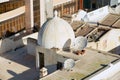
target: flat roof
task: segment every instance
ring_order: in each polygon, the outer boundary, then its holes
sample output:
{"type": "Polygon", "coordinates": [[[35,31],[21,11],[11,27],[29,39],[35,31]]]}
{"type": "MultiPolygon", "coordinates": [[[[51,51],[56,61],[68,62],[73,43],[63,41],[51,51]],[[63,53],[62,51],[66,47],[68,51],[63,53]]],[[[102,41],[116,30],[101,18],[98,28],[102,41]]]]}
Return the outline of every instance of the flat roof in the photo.
{"type": "Polygon", "coordinates": [[[30,56],[32,55],[27,54],[26,47],[22,47],[24,48],[17,49],[16,51],[11,51],[6,53],[0,54],[0,80],[35,80],[39,75],[38,71],[36,70],[35,63],[35,56],[30,56]]]}
{"type": "Polygon", "coordinates": [[[107,33],[110,29],[108,26],[100,26],[102,25],[98,26],[98,28],[97,28],[93,31],[86,37],[88,37],[88,41],[91,41],[89,42],[94,41],[95,41],[95,42],[99,40],[103,35],[107,33]]]}
{"type": "Polygon", "coordinates": [[[78,80],[85,79],[87,75],[88,76],[94,74],[96,71],[101,69],[102,68],[103,68],[110,63],[118,59],[118,57],[109,55],[108,53],[101,53],[98,51],[89,49],[85,49],[86,53],[84,55],[80,55],[79,57],[80,59],[78,61],[77,60],[75,65],[72,69],[72,71],[60,70],[58,70],[47,76],[39,80],[70,80],[74,79],[78,80]]]}

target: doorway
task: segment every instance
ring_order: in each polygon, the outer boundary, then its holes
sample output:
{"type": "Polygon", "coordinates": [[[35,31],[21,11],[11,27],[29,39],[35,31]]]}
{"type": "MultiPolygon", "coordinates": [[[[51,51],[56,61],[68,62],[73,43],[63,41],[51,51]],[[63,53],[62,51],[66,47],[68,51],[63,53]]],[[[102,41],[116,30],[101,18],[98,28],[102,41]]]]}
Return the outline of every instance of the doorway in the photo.
{"type": "Polygon", "coordinates": [[[39,61],[40,69],[44,67],[44,54],[43,53],[39,53],[39,61]]]}
{"type": "Polygon", "coordinates": [[[63,67],[63,66],[62,62],[57,62],[57,70],[60,69],[64,68],[63,67]]]}

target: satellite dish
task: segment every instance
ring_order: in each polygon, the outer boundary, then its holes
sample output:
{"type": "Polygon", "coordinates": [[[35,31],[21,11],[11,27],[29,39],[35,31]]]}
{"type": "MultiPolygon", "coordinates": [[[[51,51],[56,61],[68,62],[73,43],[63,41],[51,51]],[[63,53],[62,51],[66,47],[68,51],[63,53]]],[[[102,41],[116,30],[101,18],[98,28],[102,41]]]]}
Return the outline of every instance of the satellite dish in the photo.
{"type": "Polygon", "coordinates": [[[64,69],[65,69],[69,70],[75,66],[75,61],[72,59],[67,59],[66,61],[65,59],[64,65],[64,69]]]}
{"type": "Polygon", "coordinates": [[[87,38],[80,36],[76,38],[75,39],[75,40],[72,47],[74,50],[83,50],[87,45],[87,38]]]}

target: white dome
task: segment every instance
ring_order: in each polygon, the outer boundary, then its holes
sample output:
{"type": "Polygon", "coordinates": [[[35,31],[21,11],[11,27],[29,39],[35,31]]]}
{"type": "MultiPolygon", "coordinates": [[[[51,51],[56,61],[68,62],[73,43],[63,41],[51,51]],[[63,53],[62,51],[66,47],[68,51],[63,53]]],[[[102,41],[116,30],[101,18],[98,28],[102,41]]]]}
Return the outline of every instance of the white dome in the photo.
{"type": "Polygon", "coordinates": [[[38,36],[38,45],[42,46],[42,47],[50,49],[51,48],[57,48],[61,49],[65,47],[69,47],[71,43],[71,41],[72,43],[75,37],[72,27],[69,25],[71,24],[69,24],[64,20],[58,17],[57,18],[57,13],[56,16],[53,18],[45,22],[45,23],[40,30],[38,36]]]}

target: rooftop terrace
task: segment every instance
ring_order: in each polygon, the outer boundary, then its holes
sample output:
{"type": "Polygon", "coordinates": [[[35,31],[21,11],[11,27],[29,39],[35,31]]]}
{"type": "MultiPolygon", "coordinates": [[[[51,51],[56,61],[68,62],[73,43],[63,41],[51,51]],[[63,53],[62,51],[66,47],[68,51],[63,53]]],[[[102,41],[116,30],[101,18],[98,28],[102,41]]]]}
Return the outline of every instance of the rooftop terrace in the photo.
{"type": "Polygon", "coordinates": [[[35,80],[38,76],[38,72],[36,71],[35,64],[35,57],[30,55],[26,54],[27,53],[26,51],[26,47],[24,47],[19,49],[18,49],[15,51],[8,52],[0,55],[0,80],[35,80]]]}
{"type": "Polygon", "coordinates": [[[72,68],[72,71],[60,70],[55,71],[54,73],[47,76],[39,80],[70,80],[74,79],[79,80],[83,80],[89,76],[95,73],[100,70],[106,66],[110,63],[118,59],[119,57],[111,55],[108,54],[110,53],[101,53],[97,51],[89,49],[86,49],[86,53],[84,55],[80,55],[79,58],[79,59],[80,60],[76,61],[76,65],[72,68]]]}

